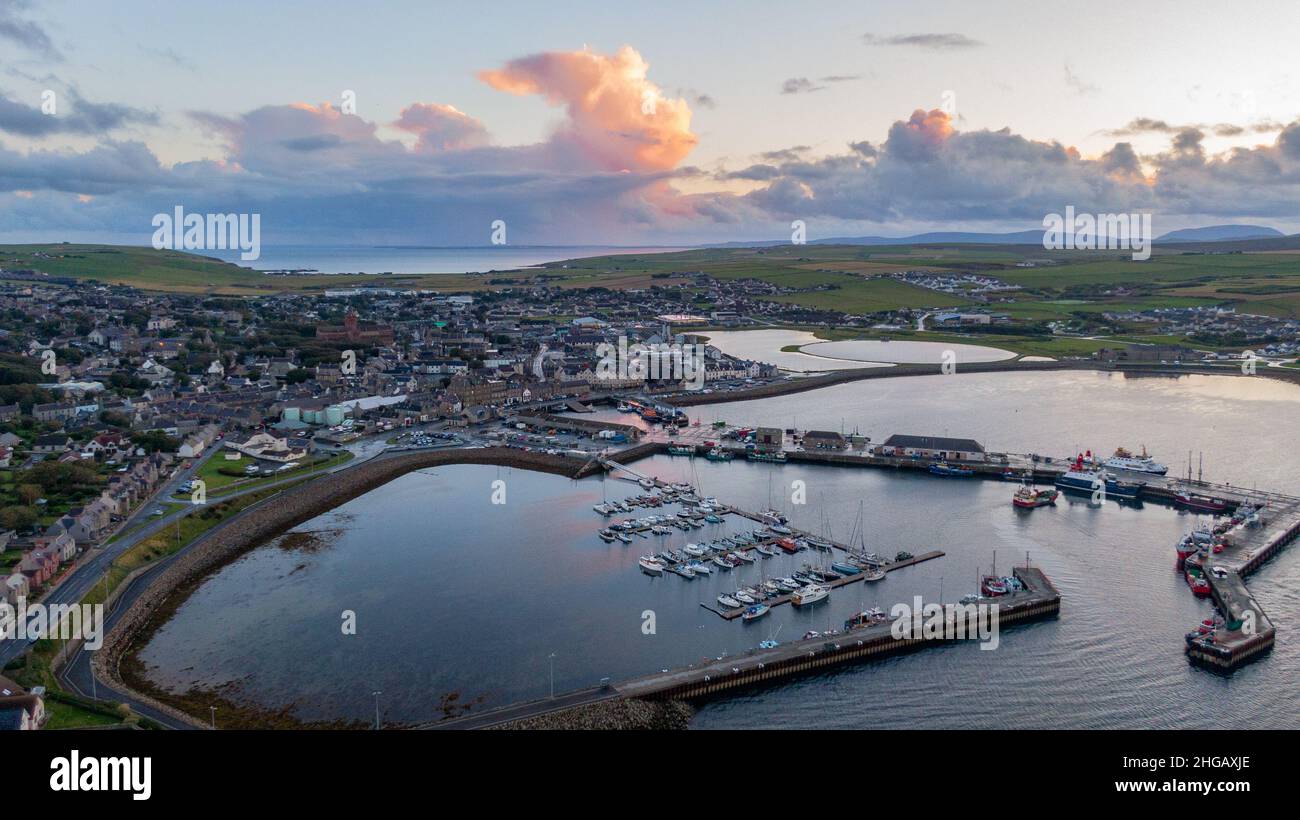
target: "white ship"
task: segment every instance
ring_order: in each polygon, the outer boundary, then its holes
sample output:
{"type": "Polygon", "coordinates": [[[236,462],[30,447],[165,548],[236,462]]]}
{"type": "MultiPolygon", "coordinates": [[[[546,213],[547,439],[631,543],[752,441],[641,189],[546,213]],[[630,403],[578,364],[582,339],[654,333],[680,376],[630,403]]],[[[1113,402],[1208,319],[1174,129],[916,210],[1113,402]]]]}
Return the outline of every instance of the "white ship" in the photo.
{"type": "Polygon", "coordinates": [[[1104,462],[1103,466],[1113,469],[1162,475],[1168,473],[1168,467],[1157,462],[1148,455],[1144,446],[1141,455],[1136,455],[1121,447],[1116,450],[1115,454],[1104,462]]]}
{"type": "Polygon", "coordinates": [[[791,599],[794,606],[802,606],[818,602],[829,596],[829,588],[815,584],[811,584],[802,588],[793,594],[791,599]]]}

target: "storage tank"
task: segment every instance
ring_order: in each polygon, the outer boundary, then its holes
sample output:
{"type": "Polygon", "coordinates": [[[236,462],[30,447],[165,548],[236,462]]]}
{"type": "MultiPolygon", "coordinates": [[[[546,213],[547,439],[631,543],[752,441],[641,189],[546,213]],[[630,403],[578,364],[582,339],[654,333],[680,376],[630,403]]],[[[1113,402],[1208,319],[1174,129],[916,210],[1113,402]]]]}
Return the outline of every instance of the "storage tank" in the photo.
{"type": "Polygon", "coordinates": [[[342,423],[344,419],[344,415],[345,411],[343,407],[339,405],[328,406],[325,412],[325,424],[332,426],[336,426],[342,423]]]}
{"type": "Polygon", "coordinates": [[[301,419],[301,410],[297,407],[285,407],[282,413],[282,420],[286,422],[299,422],[301,419]]]}

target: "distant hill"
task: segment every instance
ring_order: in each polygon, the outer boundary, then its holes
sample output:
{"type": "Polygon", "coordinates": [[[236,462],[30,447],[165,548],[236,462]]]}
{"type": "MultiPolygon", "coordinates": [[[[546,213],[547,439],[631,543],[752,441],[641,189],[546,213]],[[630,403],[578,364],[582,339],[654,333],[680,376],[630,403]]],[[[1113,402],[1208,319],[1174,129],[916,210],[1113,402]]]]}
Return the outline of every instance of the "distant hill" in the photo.
{"type": "MultiPolygon", "coordinates": [[[[837,237],[809,240],[808,245],[918,245],[953,244],[1041,245],[1044,233],[1042,229],[1001,233],[979,232],[930,232],[899,237],[870,236],[848,237],[837,237]]],[[[1268,239],[1286,236],[1281,232],[1266,226],[1229,224],[1177,230],[1161,235],[1155,239],[1155,243],[1238,241],[1254,239],[1268,239]]],[[[767,247],[789,244],[788,240],[752,242],[729,242],[705,246],[722,248],[735,247],[767,247]]]]}
{"type": "Polygon", "coordinates": [[[1254,225],[1235,225],[1230,224],[1178,230],[1164,234],[1157,238],[1156,242],[1208,242],[1283,237],[1283,233],[1270,227],[1254,225]]]}

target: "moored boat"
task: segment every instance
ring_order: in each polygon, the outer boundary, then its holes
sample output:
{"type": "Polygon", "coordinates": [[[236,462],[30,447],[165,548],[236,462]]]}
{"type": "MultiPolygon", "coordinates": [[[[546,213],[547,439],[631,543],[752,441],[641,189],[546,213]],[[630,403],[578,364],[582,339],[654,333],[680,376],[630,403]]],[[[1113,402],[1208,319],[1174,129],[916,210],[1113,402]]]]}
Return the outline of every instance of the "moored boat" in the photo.
{"type": "Polygon", "coordinates": [[[1104,496],[1126,499],[1137,499],[1145,485],[1140,482],[1129,482],[1119,480],[1110,472],[1085,468],[1082,454],[1076,460],[1072,469],[1058,477],[1054,484],[1060,490],[1091,495],[1104,492],[1104,496]]]}
{"type": "Polygon", "coordinates": [[[812,604],[825,599],[829,596],[829,589],[818,584],[810,584],[792,594],[791,600],[793,605],[798,606],[803,606],[812,604]]]}
{"type": "Polygon", "coordinates": [[[929,465],[928,472],[934,475],[946,477],[969,477],[975,475],[974,470],[968,468],[952,466],[945,462],[929,465]]]}
{"type": "Polygon", "coordinates": [[[766,604],[760,603],[747,608],[742,616],[743,621],[748,621],[755,620],[764,616],[770,611],[770,607],[766,604]]]}
{"type": "Polygon", "coordinates": [[[707,452],[706,459],[710,461],[723,462],[733,460],[733,454],[720,449],[721,448],[713,448],[707,452]]]}
{"type": "Polygon", "coordinates": [[[1161,475],[1165,475],[1168,471],[1168,467],[1157,462],[1147,454],[1145,446],[1143,446],[1141,454],[1136,455],[1121,447],[1117,449],[1112,457],[1103,462],[1103,466],[1112,469],[1161,475]]]}
{"type": "Polygon", "coordinates": [[[1218,514],[1225,512],[1231,507],[1231,503],[1225,500],[1192,492],[1184,489],[1176,494],[1175,501],[1177,505],[1194,511],[1218,514]]]}
{"type": "Polygon", "coordinates": [[[725,594],[721,594],[716,598],[719,604],[730,609],[735,609],[740,607],[741,603],[733,597],[725,594]]]}
{"type": "Polygon", "coordinates": [[[662,575],[666,566],[664,562],[653,556],[643,556],[637,561],[642,571],[651,575],[662,575]]]}

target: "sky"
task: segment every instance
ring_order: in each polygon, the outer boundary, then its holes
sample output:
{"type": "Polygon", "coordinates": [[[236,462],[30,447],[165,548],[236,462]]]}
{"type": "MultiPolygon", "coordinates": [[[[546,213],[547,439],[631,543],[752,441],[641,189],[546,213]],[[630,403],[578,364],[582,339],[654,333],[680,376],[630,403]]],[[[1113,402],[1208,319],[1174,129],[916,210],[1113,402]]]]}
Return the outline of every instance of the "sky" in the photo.
{"type": "Polygon", "coordinates": [[[1300,18],[1288,2],[1108,2],[743,2],[309,2],[203,4],[0,0],[0,241],[103,241],[146,244],[157,213],[258,213],[264,244],[487,245],[493,220],[505,220],[511,244],[687,244],[789,238],[793,219],[805,222],[808,239],[943,230],[1013,231],[1039,228],[1048,213],[1152,212],[1156,232],[1232,221],[1300,232],[1300,68],[1300,18]]]}

